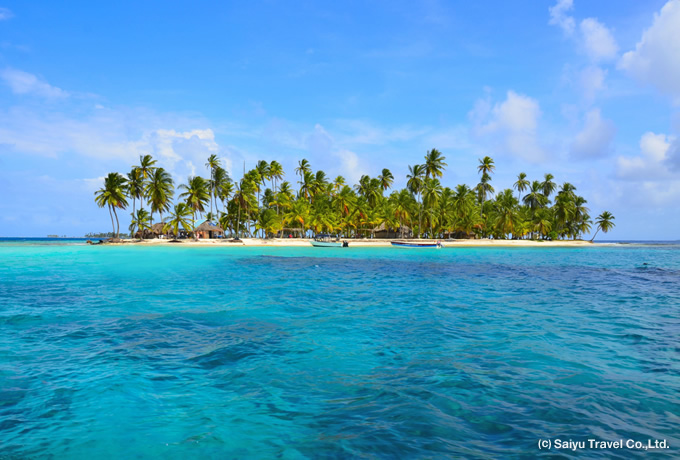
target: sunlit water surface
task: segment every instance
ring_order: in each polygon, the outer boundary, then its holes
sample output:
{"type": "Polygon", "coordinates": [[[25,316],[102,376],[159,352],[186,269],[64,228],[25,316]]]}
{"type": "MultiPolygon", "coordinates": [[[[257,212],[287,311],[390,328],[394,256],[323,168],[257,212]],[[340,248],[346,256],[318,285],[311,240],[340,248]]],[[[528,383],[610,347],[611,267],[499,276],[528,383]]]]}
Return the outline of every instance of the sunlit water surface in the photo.
{"type": "MultiPolygon", "coordinates": [[[[445,457],[490,458],[549,455],[537,448],[538,439],[666,439],[672,448],[658,453],[656,458],[680,457],[680,246],[673,245],[537,249],[446,248],[439,250],[385,248],[357,249],[282,248],[92,247],[64,242],[41,243],[0,241],[0,457],[83,458],[431,458],[445,457]]],[[[589,457],[628,458],[646,453],[626,450],[587,451],[589,457]]],[[[566,450],[565,458],[585,454],[566,450]]]]}

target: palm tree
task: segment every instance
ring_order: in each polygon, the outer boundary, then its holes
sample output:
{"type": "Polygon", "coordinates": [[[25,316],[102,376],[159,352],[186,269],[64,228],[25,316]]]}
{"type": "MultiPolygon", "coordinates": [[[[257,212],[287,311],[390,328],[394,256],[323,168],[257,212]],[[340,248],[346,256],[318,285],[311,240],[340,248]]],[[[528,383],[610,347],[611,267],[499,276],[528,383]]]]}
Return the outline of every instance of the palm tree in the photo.
{"type": "Polygon", "coordinates": [[[152,173],[149,181],[146,187],[146,195],[151,206],[151,223],[153,223],[153,212],[159,212],[161,222],[163,219],[163,212],[169,210],[174,193],[174,182],[170,174],[162,168],[155,168],[152,173]]]}
{"type": "MultiPolygon", "coordinates": [[[[246,176],[237,184],[235,186],[235,192],[232,200],[236,203],[238,209],[237,214],[237,223],[236,227],[237,238],[240,238],[240,227],[242,210],[246,213],[245,215],[247,216],[251,209],[256,207],[257,203],[254,203],[255,199],[255,184],[246,176]]],[[[247,224],[250,218],[246,217],[246,222],[247,224]]]]}
{"type": "Polygon", "coordinates": [[[231,215],[227,212],[225,211],[220,214],[218,221],[221,227],[225,230],[225,234],[228,229],[233,232],[232,221],[233,223],[233,215],[231,215]]]}
{"type": "Polygon", "coordinates": [[[342,176],[337,176],[333,181],[333,190],[336,194],[337,193],[346,185],[346,181],[344,177],[342,176]]]}
{"type": "Polygon", "coordinates": [[[339,213],[342,218],[348,217],[352,212],[356,199],[356,195],[349,186],[345,185],[335,196],[332,201],[334,209],[339,213]]]}
{"type": "Polygon", "coordinates": [[[206,221],[209,222],[213,223],[217,221],[218,219],[217,215],[209,211],[209,212],[206,213],[205,218],[206,221]]]}
{"type": "Polygon", "coordinates": [[[439,180],[434,178],[430,179],[426,178],[424,182],[423,195],[423,200],[424,206],[430,217],[430,238],[434,238],[434,212],[439,202],[443,190],[439,180]]]}
{"type": "Polygon", "coordinates": [[[413,207],[413,197],[406,188],[401,190],[402,191],[392,193],[391,198],[394,204],[394,210],[395,216],[398,220],[399,218],[401,237],[404,238],[405,221],[409,221],[410,225],[411,214],[411,210],[413,207]]]}
{"type": "MultiPolygon", "coordinates": [[[[265,186],[265,181],[270,178],[270,167],[268,163],[264,160],[260,160],[257,164],[255,169],[258,173],[260,178],[260,182],[262,186],[265,186]]],[[[260,194],[259,183],[258,186],[258,207],[260,202],[260,194]]]]}
{"type": "Polygon", "coordinates": [[[426,178],[435,178],[442,177],[444,167],[446,167],[445,158],[437,149],[433,149],[426,153],[425,160],[425,166],[424,164],[426,178]]]}
{"type": "Polygon", "coordinates": [[[541,188],[544,196],[549,200],[551,195],[556,188],[556,184],[551,180],[555,177],[551,174],[548,173],[544,175],[544,180],[541,184],[541,188]]]}
{"type": "Polygon", "coordinates": [[[221,164],[217,154],[213,154],[208,157],[207,162],[205,165],[210,171],[210,208],[212,214],[213,207],[213,203],[215,196],[215,191],[216,187],[215,185],[214,174],[217,168],[220,168],[221,164]]]}
{"type": "Polygon", "coordinates": [[[450,234],[453,230],[454,217],[453,208],[454,195],[452,190],[448,187],[444,187],[439,200],[439,214],[438,218],[440,225],[440,231],[450,234]]]}
{"type": "Polygon", "coordinates": [[[562,185],[561,189],[558,194],[566,194],[572,197],[576,194],[573,193],[576,191],[576,187],[571,184],[567,182],[566,182],[562,185]]]}
{"type": "Polygon", "coordinates": [[[104,181],[104,187],[95,192],[95,201],[99,207],[107,206],[110,212],[113,230],[117,239],[119,236],[119,223],[117,215],[116,208],[125,209],[128,204],[125,193],[126,183],[125,177],[116,172],[108,174],[104,181]],[[114,225],[114,216],[115,216],[116,225],[114,225]]]}
{"type": "Polygon", "coordinates": [[[483,217],[484,205],[486,198],[487,194],[494,194],[494,189],[490,182],[491,178],[489,174],[483,173],[481,181],[476,188],[479,197],[480,205],[480,217],[483,217]]]}
{"type": "Polygon", "coordinates": [[[181,227],[188,232],[192,231],[192,227],[189,219],[192,215],[192,208],[183,202],[181,202],[176,204],[170,214],[168,222],[165,223],[163,230],[165,232],[172,230],[176,240],[179,233],[179,228],[181,227]]]}
{"type": "Polygon", "coordinates": [[[571,233],[573,225],[575,208],[574,203],[573,196],[568,193],[561,193],[556,196],[555,203],[553,207],[554,213],[555,230],[561,236],[571,233]]]}
{"type": "Polygon", "coordinates": [[[589,208],[586,207],[587,201],[583,197],[575,196],[573,201],[574,205],[573,217],[573,230],[572,235],[574,239],[580,234],[590,232],[591,226],[591,222],[589,214],[589,208]]]}
{"type": "Polygon", "coordinates": [[[533,230],[537,232],[544,238],[551,232],[552,228],[552,221],[553,221],[550,209],[546,208],[541,208],[536,211],[533,221],[533,230]]]}
{"type": "Polygon", "coordinates": [[[604,211],[597,217],[595,222],[597,227],[597,231],[596,232],[591,240],[593,242],[597,233],[601,230],[606,233],[615,227],[614,222],[615,218],[609,211],[604,211]]]}
{"type": "Polygon", "coordinates": [[[289,209],[291,204],[294,199],[294,191],[291,186],[289,182],[285,181],[280,185],[276,198],[277,206],[280,206],[285,209],[289,209]]]}
{"type": "MultiPolygon", "coordinates": [[[[154,166],[157,162],[153,159],[151,155],[147,154],[148,155],[140,155],[140,165],[133,167],[140,170],[142,177],[143,181],[146,181],[150,177],[152,173],[155,168],[154,166]]],[[[141,206],[143,208],[143,202],[141,206]]]]}
{"type": "Polygon", "coordinates": [[[486,155],[483,159],[479,159],[479,161],[478,172],[482,174],[482,175],[486,174],[490,174],[494,172],[495,170],[494,160],[490,157],[486,155]]]}
{"type": "Polygon", "coordinates": [[[281,217],[277,215],[273,209],[263,209],[258,216],[256,224],[255,223],[256,229],[262,230],[264,232],[265,236],[278,233],[283,227],[283,223],[281,217]]]}
{"type": "Polygon", "coordinates": [[[453,198],[454,213],[455,223],[454,227],[456,231],[467,235],[473,230],[481,218],[476,212],[476,200],[474,191],[466,185],[462,184],[457,186],[453,198]]]}
{"type": "Polygon", "coordinates": [[[132,215],[133,218],[129,228],[131,236],[133,238],[137,231],[141,232],[140,237],[142,240],[144,236],[144,231],[150,229],[150,214],[144,209],[139,209],[136,213],[132,215]]]}
{"type": "Polygon", "coordinates": [[[199,176],[190,176],[188,180],[187,184],[183,184],[178,187],[185,191],[178,197],[185,200],[188,206],[192,207],[193,215],[192,224],[195,224],[196,216],[197,211],[201,213],[205,211],[205,206],[209,200],[208,182],[203,178],[199,176]]]}
{"type": "Polygon", "coordinates": [[[389,169],[385,168],[384,168],[381,173],[378,177],[382,190],[386,190],[392,186],[394,179],[393,175],[392,174],[389,169]]]}
{"type": "Polygon", "coordinates": [[[144,179],[141,171],[138,167],[133,167],[131,171],[127,175],[127,188],[128,196],[133,199],[133,209],[132,214],[134,215],[136,212],[136,199],[140,199],[140,204],[144,194],[144,179]]]}
{"type": "Polygon", "coordinates": [[[419,239],[421,234],[422,223],[420,205],[420,197],[424,183],[425,169],[423,165],[416,165],[412,166],[414,167],[409,166],[409,173],[407,176],[407,186],[410,192],[417,198],[419,207],[418,212],[419,216],[418,237],[419,239]]]}
{"type": "MultiPolygon", "coordinates": [[[[226,170],[219,166],[214,170],[211,185],[214,198],[219,198],[224,207],[224,202],[228,200],[233,188],[231,184],[231,179],[226,170]]],[[[219,213],[219,208],[216,200],[215,205],[215,211],[219,213]]]]}
{"type": "Polygon", "coordinates": [[[306,230],[306,224],[310,218],[310,209],[309,204],[306,200],[298,199],[293,203],[292,207],[288,213],[284,216],[285,222],[290,223],[296,223],[300,225],[301,229],[301,236],[304,237],[306,230]]]}
{"type": "Polygon", "coordinates": [[[296,175],[300,175],[300,181],[301,187],[303,183],[303,179],[307,174],[311,173],[311,169],[310,164],[307,159],[303,159],[299,161],[298,166],[295,170],[296,175]]]}
{"type": "Polygon", "coordinates": [[[523,197],[524,203],[533,211],[537,209],[546,205],[548,201],[546,197],[542,193],[541,183],[537,181],[533,181],[529,190],[529,193],[523,197]]]}
{"type": "Polygon", "coordinates": [[[591,230],[591,226],[592,222],[589,215],[587,213],[584,217],[584,219],[580,221],[581,222],[576,225],[576,231],[574,237],[574,239],[582,234],[589,233],[591,230]]]}
{"type": "Polygon", "coordinates": [[[493,189],[489,183],[491,179],[490,174],[494,172],[495,170],[494,160],[488,156],[483,157],[485,158],[479,160],[478,172],[482,174],[482,180],[478,186],[478,190],[481,198],[481,202],[480,217],[483,212],[484,202],[486,197],[486,193],[490,191],[493,193],[493,189]]]}
{"type": "MultiPolygon", "coordinates": [[[[229,228],[240,237],[242,224],[247,236],[261,229],[266,236],[280,231],[285,224],[291,224],[304,234],[310,229],[317,231],[344,231],[346,235],[369,234],[380,223],[393,230],[398,224],[403,232],[407,224],[418,229],[418,237],[457,234],[520,238],[538,235],[543,238],[575,238],[590,232],[592,221],[584,198],[576,195],[576,188],[568,182],[563,183],[558,192],[552,174],[545,174],[543,181],[528,182],[526,173],[520,173],[512,187],[519,193],[515,198],[512,189],[504,190],[494,198],[491,176],[495,169],[494,160],[487,156],[479,160],[480,183],[473,189],[465,185],[459,185],[453,190],[440,184],[439,179],[446,164],[440,151],[433,149],[426,153],[424,164],[409,166],[406,188],[393,191],[386,199],[384,191],[392,187],[395,176],[386,168],[375,179],[365,174],[352,189],[340,175],[332,183],[322,170],[313,173],[307,160],[301,160],[295,170],[301,179],[297,197],[288,182],[283,181],[283,170],[278,162],[257,161],[257,167],[247,172],[239,183],[233,183],[216,155],[211,155],[206,165],[210,170],[210,180],[192,176],[181,187],[185,210],[189,210],[194,224],[198,213],[204,213],[210,201],[208,219],[219,219],[225,229],[229,228]],[[267,179],[271,181],[271,188],[266,188],[267,179]]],[[[138,229],[144,232],[153,221],[154,213],[159,211],[161,220],[169,209],[174,192],[174,183],[171,176],[162,168],[156,167],[151,155],[140,156],[140,166],[133,167],[126,177],[112,172],[95,196],[96,204],[108,207],[115,236],[119,234],[117,208],[126,208],[126,194],[133,200],[131,233],[138,229]],[[149,201],[150,211],[136,207],[137,199],[149,201]]],[[[596,236],[601,229],[605,233],[614,226],[611,214],[605,211],[598,219],[596,236]]]]}
{"type": "Polygon", "coordinates": [[[519,222],[519,217],[517,209],[518,202],[512,194],[512,190],[508,189],[500,193],[496,198],[495,206],[497,215],[496,220],[496,228],[504,237],[509,234],[513,234],[513,238],[516,237],[516,228],[519,222]]]}
{"type": "Polygon", "coordinates": [[[522,172],[520,173],[519,173],[517,182],[515,182],[514,187],[518,192],[518,201],[522,201],[521,197],[521,193],[522,193],[526,190],[527,190],[530,184],[528,180],[525,178],[527,177],[526,173],[522,172]]]}
{"type": "MultiPolygon", "coordinates": [[[[276,184],[277,186],[277,181],[282,180],[284,176],[284,172],[281,164],[275,160],[270,162],[269,167],[269,173],[271,178],[273,182],[273,189],[275,195],[277,191],[276,184]]],[[[279,209],[277,205],[277,216],[279,213],[279,209]]]]}
{"type": "Polygon", "coordinates": [[[359,184],[355,187],[358,193],[363,197],[373,206],[377,203],[380,198],[382,198],[382,191],[381,184],[379,179],[371,179],[368,175],[363,175],[360,179],[359,184]]]}
{"type": "Polygon", "coordinates": [[[304,176],[301,179],[299,192],[299,196],[304,197],[311,202],[311,198],[313,194],[313,189],[315,177],[310,171],[306,171],[308,172],[304,172],[304,176]]]}
{"type": "Polygon", "coordinates": [[[312,182],[312,198],[318,194],[325,192],[326,188],[328,184],[325,171],[320,170],[316,172],[316,174],[312,182]]]}

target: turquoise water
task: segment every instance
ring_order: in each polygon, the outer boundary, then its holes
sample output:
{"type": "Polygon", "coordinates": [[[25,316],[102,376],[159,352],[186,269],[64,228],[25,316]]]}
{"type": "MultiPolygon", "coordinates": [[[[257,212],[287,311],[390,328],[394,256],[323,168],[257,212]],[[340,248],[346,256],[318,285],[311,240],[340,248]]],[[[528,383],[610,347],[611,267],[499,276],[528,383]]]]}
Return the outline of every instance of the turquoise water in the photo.
{"type": "MultiPolygon", "coordinates": [[[[657,452],[657,458],[678,458],[680,449],[680,245],[575,248],[499,249],[446,248],[441,250],[383,248],[357,249],[280,248],[92,247],[55,241],[51,244],[0,241],[0,457],[17,458],[433,458],[450,457],[483,458],[531,457],[550,454],[537,448],[538,439],[666,440],[672,448],[657,452]]],[[[560,451],[564,457],[626,458],[646,456],[643,450],[560,451]]]]}

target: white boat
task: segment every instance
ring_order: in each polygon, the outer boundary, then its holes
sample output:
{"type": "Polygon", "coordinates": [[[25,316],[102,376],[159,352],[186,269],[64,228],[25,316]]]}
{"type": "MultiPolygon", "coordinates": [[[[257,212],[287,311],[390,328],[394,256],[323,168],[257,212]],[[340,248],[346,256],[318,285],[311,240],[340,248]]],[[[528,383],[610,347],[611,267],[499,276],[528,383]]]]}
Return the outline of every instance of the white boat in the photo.
{"type": "Polygon", "coordinates": [[[314,238],[310,243],[315,247],[348,247],[348,243],[340,241],[339,237],[326,234],[317,234],[314,238]]]}
{"type": "Polygon", "coordinates": [[[391,241],[391,246],[410,248],[439,248],[443,247],[440,241],[434,242],[427,242],[405,241],[391,241]]]}
{"type": "Polygon", "coordinates": [[[315,247],[342,247],[344,243],[340,242],[334,242],[314,241],[310,241],[311,245],[315,247]]]}

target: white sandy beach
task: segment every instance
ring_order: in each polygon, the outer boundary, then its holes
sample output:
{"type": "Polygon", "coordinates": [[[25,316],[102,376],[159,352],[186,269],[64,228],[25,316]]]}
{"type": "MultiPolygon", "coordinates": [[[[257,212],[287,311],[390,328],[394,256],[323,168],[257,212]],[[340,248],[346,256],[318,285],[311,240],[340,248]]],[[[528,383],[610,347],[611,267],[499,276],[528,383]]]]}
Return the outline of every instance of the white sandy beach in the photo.
{"type": "MultiPolygon", "coordinates": [[[[191,239],[183,240],[179,243],[164,239],[135,240],[127,239],[122,243],[114,243],[155,246],[159,245],[168,246],[198,246],[202,247],[215,246],[229,246],[233,247],[256,246],[289,247],[311,247],[310,239],[288,238],[261,239],[256,238],[244,238],[239,242],[233,242],[229,239],[207,239],[195,240],[191,239]]],[[[589,241],[579,240],[538,241],[526,240],[461,239],[463,240],[441,240],[444,247],[574,247],[593,246],[589,241]]],[[[349,242],[349,247],[390,247],[390,239],[341,239],[349,242]]],[[[415,239],[399,241],[428,242],[436,242],[436,240],[415,239]]]]}

